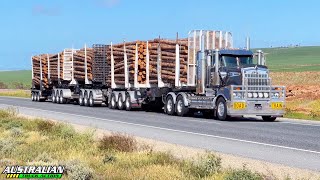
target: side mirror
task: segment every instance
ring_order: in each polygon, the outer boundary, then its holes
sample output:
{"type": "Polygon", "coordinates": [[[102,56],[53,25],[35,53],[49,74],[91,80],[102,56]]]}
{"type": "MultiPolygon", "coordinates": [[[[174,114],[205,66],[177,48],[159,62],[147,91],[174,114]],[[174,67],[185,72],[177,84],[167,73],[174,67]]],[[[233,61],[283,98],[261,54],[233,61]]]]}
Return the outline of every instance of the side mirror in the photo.
{"type": "Polygon", "coordinates": [[[221,73],[220,71],[220,75],[223,80],[227,75],[227,72],[222,71],[221,73]]]}

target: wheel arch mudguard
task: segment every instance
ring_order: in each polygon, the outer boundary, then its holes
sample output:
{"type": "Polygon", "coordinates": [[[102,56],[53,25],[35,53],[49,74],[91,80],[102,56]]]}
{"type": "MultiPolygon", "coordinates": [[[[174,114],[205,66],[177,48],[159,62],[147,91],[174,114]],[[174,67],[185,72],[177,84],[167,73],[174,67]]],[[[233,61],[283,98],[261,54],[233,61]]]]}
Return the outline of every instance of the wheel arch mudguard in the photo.
{"type": "Polygon", "coordinates": [[[124,95],[129,95],[130,97],[130,99],[131,103],[135,103],[136,102],[136,98],[135,91],[126,91],[128,92],[124,93],[124,95]]]}
{"type": "Polygon", "coordinates": [[[100,95],[101,96],[102,95],[102,91],[99,89],[85,89],[87,92],[89,96],[91,92],[93,96],[93,99],[98,99],[98,97],[96,96],[100,95]]]}
{"type": "Polygon", "coordinates": [[[172,96],[173,100],[173,103],[176,104],[176,100],[177,96],[174,92],[169,92],[166,96],[165,100],[165,104],[167,99],[169,96],[172,96]]]}
{"type": "Polygon", "coordinates": [[[57,90],[60,96],[60,93],[62,90],[63,94],[63,98],[71,98],[72,97],[72,93],[70,89],[57,89],[57,90]]]}
{"type": "Polygon", "coordinates": [[[189,106],[188,96],[185,92],[181,92],[177,94],[177,98],[180,96],[184,97],[183,98],[184,104],[185,106],[189,106]]]}

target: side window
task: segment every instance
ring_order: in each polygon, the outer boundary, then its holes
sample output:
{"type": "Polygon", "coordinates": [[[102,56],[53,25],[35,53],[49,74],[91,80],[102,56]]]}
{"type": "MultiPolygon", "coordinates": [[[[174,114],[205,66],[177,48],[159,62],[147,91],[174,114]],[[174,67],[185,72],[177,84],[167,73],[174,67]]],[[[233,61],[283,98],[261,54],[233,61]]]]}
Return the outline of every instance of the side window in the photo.
{"type": "Polygon", "coordinates": [[[215,66],[215,56],[214,55],[212,56],[211,65],[214,66],[215,66]]]}

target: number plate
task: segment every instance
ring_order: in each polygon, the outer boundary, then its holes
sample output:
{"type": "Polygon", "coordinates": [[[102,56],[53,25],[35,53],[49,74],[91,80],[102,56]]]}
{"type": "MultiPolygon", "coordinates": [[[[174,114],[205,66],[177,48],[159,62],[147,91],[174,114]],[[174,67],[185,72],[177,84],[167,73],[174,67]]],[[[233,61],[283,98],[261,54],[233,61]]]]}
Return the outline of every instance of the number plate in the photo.
{"type": "Polygon", "coordinates": [[[242,102],[236,102],[233,104],[233,108],[236,109],[242,109],[246,108],[246,103],[242,102]]]}
{"type": "Polygon", "coordinates": [[[271,104],[271,108],[274,109],[282,109],[283,107],[283,103],[277,102],[278,103],[272,102],[271,104]]]}

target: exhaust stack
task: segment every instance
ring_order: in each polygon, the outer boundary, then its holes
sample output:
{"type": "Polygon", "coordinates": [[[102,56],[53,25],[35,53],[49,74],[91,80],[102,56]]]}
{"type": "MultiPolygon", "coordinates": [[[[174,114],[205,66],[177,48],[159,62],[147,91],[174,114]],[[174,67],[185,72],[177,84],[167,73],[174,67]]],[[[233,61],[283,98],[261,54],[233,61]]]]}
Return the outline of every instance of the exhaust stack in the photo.
{"type": "Polygon", "coordinates": [[[248,36],[246,39],[246,50],[250,50],[250,38],[248,36]]]}
{"type": "Polygon", "coordinates": [[[203,34],[201,37],[201,44],[200,42],[201,48],[199,54],[198,52],[197,65],[197,87],[196,89],[197,93],[202,94],[206,93],[205,92],[205,88],[206,70],[206,64],[205,51],[204,53],[205,49],[204,43],[205,37],[203,34]]]}

